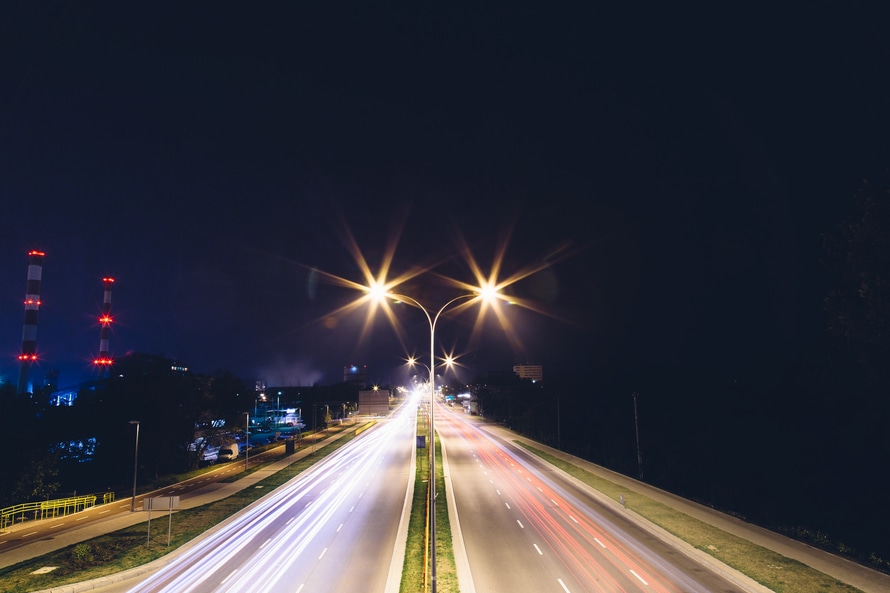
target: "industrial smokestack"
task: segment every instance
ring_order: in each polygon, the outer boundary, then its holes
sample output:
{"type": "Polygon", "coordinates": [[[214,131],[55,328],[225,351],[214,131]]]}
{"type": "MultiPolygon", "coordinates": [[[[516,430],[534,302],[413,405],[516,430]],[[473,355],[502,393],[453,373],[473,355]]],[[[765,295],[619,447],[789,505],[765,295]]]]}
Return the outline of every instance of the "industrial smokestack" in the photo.
{"type": "Polygon", "coordinates": [[[98,357],[94,360],[94,364],[100,369],[107,369],[112,363],[112,359],[109,353],[109,346],[110,326],[112,322],[111,311],[111,304],[112,286],[115,279],[108,277],[102,278],[104,285],[104,294],[102,310],[99,320],[100,324],[100,340],[98,357]]]}
{"type": "Polygon", "coordinates": [[[28,393],[28,377],[31,364],[37,360],[36,347],[37,324],[39,308],[41,303],[40,298],[43,260],[45,253],[33,250],[28,253],[29,261],[24,308],[24,320],[21,353],[19,357],[21,364],[18,383],[18,394],[28,393]]]}

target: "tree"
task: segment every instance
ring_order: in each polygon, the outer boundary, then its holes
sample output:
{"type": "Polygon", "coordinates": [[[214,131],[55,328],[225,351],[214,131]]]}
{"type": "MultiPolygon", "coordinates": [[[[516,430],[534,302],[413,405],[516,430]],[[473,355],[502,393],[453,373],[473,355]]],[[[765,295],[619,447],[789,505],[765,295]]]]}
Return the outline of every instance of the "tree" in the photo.
{"type": "MultiPolygon", "coordinates": [[[[824,301],[829,333],[836,340],[826,357],[828,372],[820,388],[830,431],[822,433],[822,450],[818,452],[822,462],[832,468],[837,484],[855,484],[857,497],[866,500],[883,501],[886,490],[883,470],[890,461],[890,436],[885,427],[890,408],[890,334],[890,203],[890,185],[874,185],[866,181],[855,196],[854,211],[834,232],[824,235],[825,266],[832,275],[832,285],[824,301]]],[[[867,526],[890,521],[890,511],[884,503],[873,505],[851,505],[843,525],[869,532],[867,526]]]]}
{"type": "Polygon", "coordinates": [[[58,454],[49,452],[33,452],[30,456],[24,473],[20,474],[11,492],[12,499],[21,502],[47,499],[58,491],[60,483],[53,480],[59,475],[58,454]]]}

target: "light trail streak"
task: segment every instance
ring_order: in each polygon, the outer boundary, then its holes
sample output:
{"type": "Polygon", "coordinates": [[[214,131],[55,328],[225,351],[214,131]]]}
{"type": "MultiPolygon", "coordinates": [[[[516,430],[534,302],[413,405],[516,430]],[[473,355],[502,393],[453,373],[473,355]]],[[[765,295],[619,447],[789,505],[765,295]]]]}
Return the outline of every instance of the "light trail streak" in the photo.
{"type": "Polygon", "coordinates": [[[509,502],[505,501],[505,509],[520,512],[525,521],[515,520],[522,526],[528,526],[543,537],[542,545],[550,548],[554,555],[581,585],[592,590],[622,593],[638,587],[641,582],[647,590],[659,593],[707,593],[705,589],[629,538],[609,520],[588,508],[576,503],[573,496],[555,490],[550,483],[540,478],[533,468],[522,469],[522,463],[483,432],[449,414],[443,414],[466,441],[473,445],[473,454],[486,474],[494,477],[493,484],[498,495],[508,492],[509,502]]]}
{"type": "Polygon", "coordinates": [[[286,571],[302,556],[313,549],[324,551],[316,552],[316,562],[323,557],[330,543],[317,541],[319,537],[335,537],[339,531],[324,528],[341,522],[331,523],[337,513],[349,515],[364,491],[358,492],[359,486],[366,488],[379,465],[380,459],[414,422],[414,407],[406,406],[393,419],[362,435],[359,439],[339,449],[261,499],[201,539],[198,544],[178,555],[170,564],[132,589],[131,593],[204,591],[269,593],[292,589],[294,580],[284,581],[286,571]]]}

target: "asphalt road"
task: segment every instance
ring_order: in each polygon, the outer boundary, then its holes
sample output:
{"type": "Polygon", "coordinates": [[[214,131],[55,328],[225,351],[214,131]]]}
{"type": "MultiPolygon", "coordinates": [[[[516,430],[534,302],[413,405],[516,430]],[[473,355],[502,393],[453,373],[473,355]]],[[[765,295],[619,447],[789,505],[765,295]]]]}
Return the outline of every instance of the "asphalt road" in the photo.
{"type": "Polygon", "coordinates": [[[404,513],[412,479],[415,418],[414,409],[406,407],[373,430],[365,433],[201,538],[167,565],[127,589],[133,593],[192,592],[200,593],[250,591],[255,593],[347,591],[351,590],[398,591],[405,541],[399,537],[404,513]]]}
{"type": "Polygon", "coordinates": [[[744,588],[675,549],[625,517],[620,511],[589,495],[575,484],[564,480],[547,465],[510,442],[482,431],[462,413],[444,413],[444,407],[436,426],[447,452],[448,468],[474,589],[488,593],[524,591],[563,593],[600,592],[739,593],[756,589],[744,588]]]}
{"type": "MultiPolygon", "coordinates": [[[[726,578],[732,585],[731,590],[767,591],[763,587],[719,562],[703,552],[695,549],[639,517],[633,512],[553,467],[541,462],[538,458],[513,445],[514,441],[523,442],[600,476],[632,492],[637,492],[685,514],[813,568],[866,593],[890,593],[890,576],[837,556],[685,499],[647,484],[521,436],[503,427],[482,421],[479,417],[465,415],[462,411],[440,406],[441,413],[437,414],[437,429],[444,434],[446,417],[453,414],[457,420],[470,422],[518,460],[528,461],[539,471],[558,479],[563,490],[578,498],[599,499],[606,508],[596,512],[609,519],[608,507],[637,524],[650,534],[649,541],[660,540],[674,549],[670,556],[685,556],[694,560],[704,567],[692,571],[709,570],[726,578]]],[[[451,445],[456,440],[444,438],[447,454],[446,471],[461,471],[460,464],[449,470],[452,456],[457,464],[460,455],[458,447],[451,455],[451,445]]],[[[473,528],[466,524],[461,513],[461,523],[455,528],[464,532],[473,528]]],[[[448,477],[456,491],[460,486],[456,474],[448,477]]],[[[467,541],[468,557],[467,562],[471,562],[469,539],[473,536],[463,533],[467,541]]],[[[462,593],[473,593],[473,589],[465,587],[462,580],[462,593]]],[[[559,587],[560,593],[567,593],[567,588],[559,587]]],[[[489,591],[476,586],[476,592],[489,591]]]]}
{"type": "MultiPolygon", "coordinates": [[[[54,593],[84,591],[111,593],[138,590],[261,590],[256,583],[270,582],[270,573],[280,575],[274,591],[307,590],[339,590],[343,587],[362,589],[371,582],[377,591],[396,592],[398,587],[407,532],[408,491],[413,485],[415,411],[407,410],[402,418],[381,421],[354,440],[240,513],[169,555],[150,564],[91,581],[51,589],[54,593]],[[209,563],[215,563],[213,575],[183,585],[197,575],[209,575],[209,563]],[[260,570],[262,578],[247,577],[247,589],[244,578],[253,570],[260,570]],[[344,570],[343,557],[348,558],[355,571],[344,570]],[[306,582],[300,584],[294,571],[299,571],[306,582]],[[304,552],[294,557],[296,547],[304,552]],[[388,549],[380,543],[392,541],[388,549]]],[[[92,522],[78,521],[68,528],[67,523],[83,513],[64,519],[66,532],[55,526],[56,536],[26,538],[23,545],[0,555],[5,566],[144,521],[147,516],[141,512],[131,513],[129,498],[115,505],[113,510],[92,522]]],[[[190,508],[221,499],[238,490],[251,487],[267,476],[286,469],[289,464],[314,450],[306,446],[293,455],[276,460],[234,482],[222,483],[208,479],[189,486],[177,485],[163,491],[151,492],[150,496],[184,493],[181,508],[190,508]]],[[[220,466],[214,473],[221,475],[242,469],[244,461],[220,466]]],[[[344,433],[335,433],[318,445],[338,438],[344,433]]],[[[53,529],[51,522],[44,522],[43,529],[53,529]]],[[[15,534],[16,539],[29,532],[15,534]]]]}
{"type": "MultiPolygon", "coordinates": [[[[603,497],[513,444],[517,440],[529,443],[685,513],[806,564],[868,593],[890,591],[890,577],[744,522],[534,442],[460,412],[450,419],[451,409],[439,407],[436,423],[444,444],[447,497],[455,536],[455,552],[462,593],[527,590],[567,593],[590,590],[727,591],[758,590],[732,576],[708,566],[706,554],[677,545],[666,548],[651,526],[635,534],[634,527],[619,520],[634,514],[603,497]],[[668,561],[647,550],[654,546],[668,561]],[[701,572],[713,572],[702,581],[701,572]]],[[[205,534],[205,538],[219,532],[252,531],[243,549],[231,556],[241,563],[208,587],[193,590],[227,590],[224,586],[252,570],[251,547],[277,560],[263,569],[280,572],[278,591],[375,590],[390,593],[397,587],[406,532],[401,523],[408,485],[413,478],[413,411],[409,410],[410,420],[391,441],[382,440],[364,450],[380,449],[374,457],[352,456],[346,465],[364,467],[361,473],[351,474],[344,468],[326,471],[324,479],[290,492],[291,502],[281,501],[267,511],[265,528],[238,527],[226,522],[205,534]],[[312,530],[306,508],[327,517],[310,541],[293,539],[297,529],[287,526],[302,520],[300,531],[312,530]],[[286,555],[285,547],[303,546],[300,556],[286,555]],[[287,545],[269,549],[282,536],[287,545]]],[[[39,539],[28,531],[0,535],[0,547],[11,543],[9,537],[23,540],[22,549],[0,548],[0,567],[48,551],[145,518],[129,512],[130,500],[116,502],[117,517],[96,517],[93,525],[79,515],[44,524],[39,539]]],[[[197,483],[150,494],[155,497],[192,489],[182,502],[201,504],[210,497],[218,499],[286,466],[291,460],[276,462],[232,484],[197,483]]],[[[105,593],[128,592],[172,564],[179,553],[129,575],[65,588],[66,592],[89,590],[105,593]]],[[[199,540],[182,548],[182,553],[201,544],[199,540]]],[[[234,565],[222,563],[219,572],[234,565]]],[[[309,480],[307,472],[297,478],[309,480]]]]}

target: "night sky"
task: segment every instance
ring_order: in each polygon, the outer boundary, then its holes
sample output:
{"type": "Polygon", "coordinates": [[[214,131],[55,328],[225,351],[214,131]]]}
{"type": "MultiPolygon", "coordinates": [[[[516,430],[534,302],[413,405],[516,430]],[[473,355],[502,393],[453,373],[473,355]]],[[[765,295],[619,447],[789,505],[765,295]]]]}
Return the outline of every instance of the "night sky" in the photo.
{"type": "MultiPolygon", "coordinates": [[[[514,340],[491,323],[471,342],[474,312],[443,320],[437,334],[444,348],[466,354],[467,373],[507,369],[519,362],[544,364],[545,377],[607,358],[663,367],[706,367],[731,372],[757,359],[792,356],[825,326],[820,310],[826,282],[820,266],[821,235],[849,215],[861,179],[882,177],[890,155],[887,80],[890,58],[879,15],[868,2],[791,3],[793,7],[666,3],[607,8],[596,3],[413,3],[385,8],[378,3],[87,3],[19,1],[0,7],[0,347],[3,375],[15,382],[21,338],[28,250],[45,251],[36,373],[59,368],[63,387],[88,378],[98,346],[103,276],[114,276],[112,354],[134,351],[176,357],[198,373],[224,369],[271,385],[337,382],[346,363],[367,364],[372,381],[400,381],[405,353],[427,355],[428,329],[420,312],[398,308],[402,341],[381,316],[363,333],[364,313],[330,315],[359,293],[327,282],[314,269],[355,281],[364,280],[349,244],[354,241],[375,274],[394,243],[393,271],[430,267],[440,274],[473,282],[460,248],[467,246],[487,275],[503,248],[502,277],[548,262],[548,267],[509,288],[541,310],[508,308],[514,340]]],[[[398,289],[436,308],[452,294],[429,273],[398,289]]]]}

